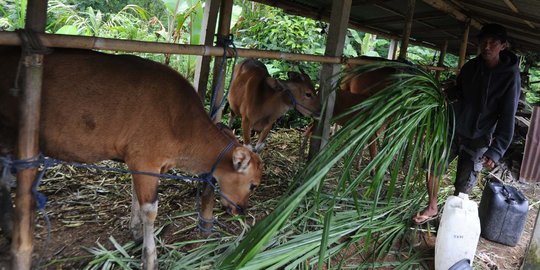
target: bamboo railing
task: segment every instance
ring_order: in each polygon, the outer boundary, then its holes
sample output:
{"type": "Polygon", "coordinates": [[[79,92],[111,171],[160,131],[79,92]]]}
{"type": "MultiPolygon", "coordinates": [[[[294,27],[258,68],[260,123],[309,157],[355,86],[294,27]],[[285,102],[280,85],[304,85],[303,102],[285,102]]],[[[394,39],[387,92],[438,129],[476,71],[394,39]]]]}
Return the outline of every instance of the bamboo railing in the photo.
{"type": "MultiPolygon", "coordinates": [[[[44,46],[49,47],[88,49],[117,51],[136,52],[177,54],[207,56],[223,56],[224,51],[223,47],[196,45],[176,44],[156,42],[125,40],[97,37],[77,36],[50,34],[38,34],[44,46]]],[[[238,57],[252,58],[278,59],[290,61],[305,61],[334,64],[365,64],[377,62],[376,60],[370,59],[365,59],[327,56],[307,54],[290,53],[284,52],[237,48],[236,53],[238,57]]],[[[13,32],[5,32],[0,31],[0,45],[20,45],[20,40],[17,33],[13,32]]],[[[443,71],[444,70],[454,71],[455,68],[431,66],[424,66],[426,69],[443,71]]],[[[235,50],[228,48],[226,51],[228,57],[235,56],[235,50]]]]}

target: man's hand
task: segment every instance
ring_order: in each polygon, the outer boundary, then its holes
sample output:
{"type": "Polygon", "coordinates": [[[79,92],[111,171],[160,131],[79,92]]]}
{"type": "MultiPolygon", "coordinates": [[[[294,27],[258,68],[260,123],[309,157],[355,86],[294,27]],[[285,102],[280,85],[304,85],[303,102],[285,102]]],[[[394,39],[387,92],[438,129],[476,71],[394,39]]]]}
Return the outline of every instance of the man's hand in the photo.
{"type": "Polygon", "coordinates": [[[496,163],[493,160],[486,156],[484,156],[480,159],[483,161],[483,166],[489,170],[491,170],[495,167],[496,163]]]}

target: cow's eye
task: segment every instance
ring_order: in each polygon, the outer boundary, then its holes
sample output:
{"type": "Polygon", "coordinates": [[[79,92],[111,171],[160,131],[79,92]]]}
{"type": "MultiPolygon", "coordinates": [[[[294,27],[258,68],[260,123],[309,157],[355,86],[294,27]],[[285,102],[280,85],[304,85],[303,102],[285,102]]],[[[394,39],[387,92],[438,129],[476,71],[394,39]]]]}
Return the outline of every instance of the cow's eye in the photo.
{"type": "Polygon", "coordinates": [[[254,191],[256,189],[257,185],[255,184],[251,184],[250,187],[250,191],[254,191]]]}
{"type": "Polygon", "coordinates": [[[314,95],[311,93],[307,93],[304,95],[308,98],[310,98],[314,95]]]}

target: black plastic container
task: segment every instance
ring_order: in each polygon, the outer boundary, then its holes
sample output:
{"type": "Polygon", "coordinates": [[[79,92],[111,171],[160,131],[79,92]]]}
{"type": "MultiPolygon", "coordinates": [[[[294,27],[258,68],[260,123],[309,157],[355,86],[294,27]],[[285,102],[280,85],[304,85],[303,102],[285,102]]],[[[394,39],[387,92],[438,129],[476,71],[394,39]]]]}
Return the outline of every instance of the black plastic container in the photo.
{"type": "Polygon", "coordinates": [[[518,243],[524,228],[528,212],[528,201],[522,193],[514,187],[491,181],[487,183],[482,195],[481,201],[479,207],[479,215],[481,227],[481,236],[488,240],[510,246],[514,246],[518,243]]]}

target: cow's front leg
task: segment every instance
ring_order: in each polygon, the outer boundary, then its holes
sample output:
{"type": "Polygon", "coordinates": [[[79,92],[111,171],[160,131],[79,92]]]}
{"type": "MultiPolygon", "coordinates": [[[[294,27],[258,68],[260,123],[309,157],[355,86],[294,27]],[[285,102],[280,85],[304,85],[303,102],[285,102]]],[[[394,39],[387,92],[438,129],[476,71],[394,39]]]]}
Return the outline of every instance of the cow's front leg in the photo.
{"type": "Polygon", "coordinates": [[[135,189],[134,179],[132,182],[132,202],[131,207],[130,230],[134,241],[138,242],[142,240],[143,240],[143,224],[141,216],[140,205],[137,197],[137,193],[135,189]]]}
{"type": "Polygon", "coordinates": [[[244,115],[243,117],[242,115],[242,129],[243,137],[244,143],[243,141],[244,146],[251,150],[253,150],[253,148],[251,145],[250,136],[251,138],[251,128],[252,128],[250,120],[244,115]]]}
{"type": "Polygon", "coordinates": [[[266,139],[272,127],[273,122],[264,127],[264,128],[261,132],[257,143],[254,149],[255,152],[259,152],[265,147],[266,143],[266,139]]]}
{"type": "Polygon", "coordinates": [[[201,199],[201,206],[199,216],[199,221],[200,229],[203,235],[208,236],[211,234],[213,226],[213,210],[215,203],[215,194],[214,190],[211,185],[205,182],[203,185],[203,189],[201,199]]]}
{"type": "MultiPolygon", "coordinates": [[[[132,222],[142,222],[143,251],[142,254],[143,269],[147,270],[154,269],[158,269],[157,252],[154,237],[154,223],[157,216],[158,204],[157,188],[159,179],[155,177],[135,174],[133,177],[134,190],[137,196],[139,209],[131,209],[135,212],[132,215],[132,222]],[[139,215],[139,220],[135,217],[139,215]]],[[[132,228],[138,226],[135,224],[131,224],[132,228]]],[[[147,171],[152,172],[152,170],[144,170],[147,171]]],[[[160,171],[157,169],[156,173],[160,171]]]]}

